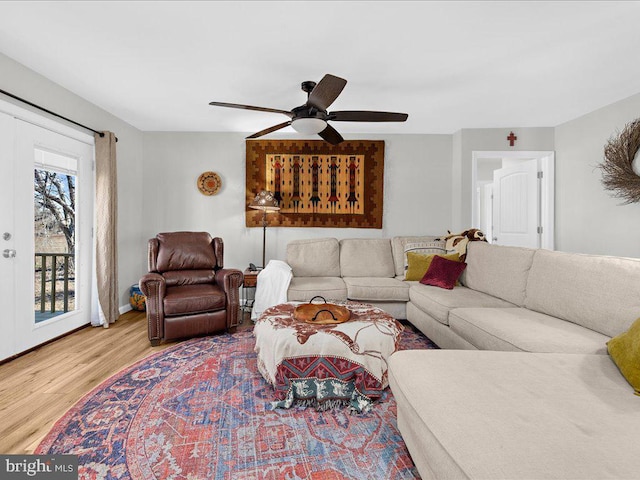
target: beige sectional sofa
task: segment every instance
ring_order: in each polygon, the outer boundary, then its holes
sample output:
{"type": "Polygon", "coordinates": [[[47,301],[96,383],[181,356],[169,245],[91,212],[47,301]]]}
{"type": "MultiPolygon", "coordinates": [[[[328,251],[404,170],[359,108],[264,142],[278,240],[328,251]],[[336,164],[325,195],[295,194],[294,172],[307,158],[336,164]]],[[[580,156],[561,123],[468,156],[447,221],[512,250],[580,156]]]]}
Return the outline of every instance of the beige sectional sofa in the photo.
{"type": "Polygon", "coordinates": [[[395,237],[391,239],[306,240],[290,243],[287,249],[287,260],[295,273],[288,292],[289,300],[307,301],[316,294],[337,300],[353,299],[375,304],[399,318],[406,318],[443,349],[437,350],[400,351],[392,355],[389,362],[389,382],[397,402],[398,426],[422,479],[640,479],[640,400],[607,353],[606,341],[627,330],[640,315],[640,260],[497,246],[475,241],[467,246],[467,267],[461,278],[462,285],[450,290],[404,281],[404,250],[410,242],[435,242],[435,237],[395,237]]]}
{"type": "Polygon", "coordinates": [[[406,317],[438,345],[452,350],[401,351],[390,357],[389,381],[398,405],[398,426],[422,478],[535,479],[625,479],[640,478],[640,399],[607,354],[606,341],[627,330],[640,315],[640,260],[495,246],[480,242],[469,244],[462,285],[450,291],[423,285],[411,285],[406,317]]]}

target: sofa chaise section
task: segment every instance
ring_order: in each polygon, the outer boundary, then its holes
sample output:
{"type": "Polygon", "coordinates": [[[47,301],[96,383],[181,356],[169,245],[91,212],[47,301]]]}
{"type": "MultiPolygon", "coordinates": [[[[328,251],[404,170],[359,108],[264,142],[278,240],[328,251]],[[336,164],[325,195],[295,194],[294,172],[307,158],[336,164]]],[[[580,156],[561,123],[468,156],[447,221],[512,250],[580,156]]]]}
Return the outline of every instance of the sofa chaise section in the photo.
{"type": "Polygon", "coordinates": [[[422,478],[525,479],[635,479],[640,471],[637,434],[640,429],[640,397],[633,395],[630,386],[607,355],[439,350],[400,351],[390,357],[389,381],[398,405],[398,426],[422,478]]]}

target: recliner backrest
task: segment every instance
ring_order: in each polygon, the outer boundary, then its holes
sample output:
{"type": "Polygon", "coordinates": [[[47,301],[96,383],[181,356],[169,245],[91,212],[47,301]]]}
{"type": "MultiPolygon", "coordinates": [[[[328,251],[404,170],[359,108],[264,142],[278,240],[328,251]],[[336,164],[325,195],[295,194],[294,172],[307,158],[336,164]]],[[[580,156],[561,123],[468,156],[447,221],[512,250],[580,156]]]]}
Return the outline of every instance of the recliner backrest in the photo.
{"type": "Polygon", "coordinates": [[[206,232],[170,232],[159,234],[149,241],[149,271],[161,273],[170,272],[177,273],[168,277],[178,277],[177,271],[191,271],[188,276],[192,279],[186,283],[203,283],[199,280],[210,276],[201,272],[197,273],[193,271],[214,271],[223,267],[223,244],[220,238],[213,238],[206,232]]]}

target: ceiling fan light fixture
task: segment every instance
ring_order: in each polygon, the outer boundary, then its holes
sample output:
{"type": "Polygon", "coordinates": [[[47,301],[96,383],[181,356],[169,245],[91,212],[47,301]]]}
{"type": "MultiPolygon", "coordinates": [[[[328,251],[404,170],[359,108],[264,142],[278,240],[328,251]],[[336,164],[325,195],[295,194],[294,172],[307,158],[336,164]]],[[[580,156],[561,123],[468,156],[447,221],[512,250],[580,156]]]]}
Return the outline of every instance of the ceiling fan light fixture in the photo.
{"type": "Polygon", "coordinates": [[[292,121],[291,125],[297,132],[305,134],[317,134],[323,131],[327,127],[327,123],[325,120],[318,118],[300,118],[292,121]]]}

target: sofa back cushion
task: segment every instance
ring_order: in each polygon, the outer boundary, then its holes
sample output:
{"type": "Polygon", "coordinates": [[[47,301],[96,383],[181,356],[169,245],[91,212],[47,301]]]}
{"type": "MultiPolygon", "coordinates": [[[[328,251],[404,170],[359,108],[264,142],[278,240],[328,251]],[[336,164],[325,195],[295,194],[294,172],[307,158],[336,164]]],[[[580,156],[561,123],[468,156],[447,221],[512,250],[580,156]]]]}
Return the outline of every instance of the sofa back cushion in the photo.
{"type": "Polygon", "coordinates": [[[340,250],[338,240],[334,238],[321,238],[319,239],[311,239],[291,241],[287,246],[287,263],[291,266],[294,277],[340,277],[340,250]]]}
{"type": "Polygon", "coordinates": [[[446,254],[445,241],[439,237],[433,236],[397,236],[392,238],[392,251],[395,269],[395,276],[404,277],[408,264],[406,254],[409,250],[415,253],[428,254],[446,254]]]}
{"type": "Polygon", "coordinates": [[[635,319],[640,315],[640,260],[636,259],[588,255],[542,250],[537,250],[529,274],[526,292],[525,307],[575,323],[600,333],[613,337],[627,330],[635,319]]]}
{"type": "Polygon", "coordinates": [[[340,241],[340,270],[343,277],[395,277],[395,270],[390,239],[344,239],[340,241]]]}
{"type": "Polygon", "coordinates": [[[470,288],[500,298],[521,307],[524,303],[528,272],[531,267],[535,250],[526,248],[494,245],[484,242],[469,242],[466,259],[467,267],[461,279],[462,284],[470,288]]]}

